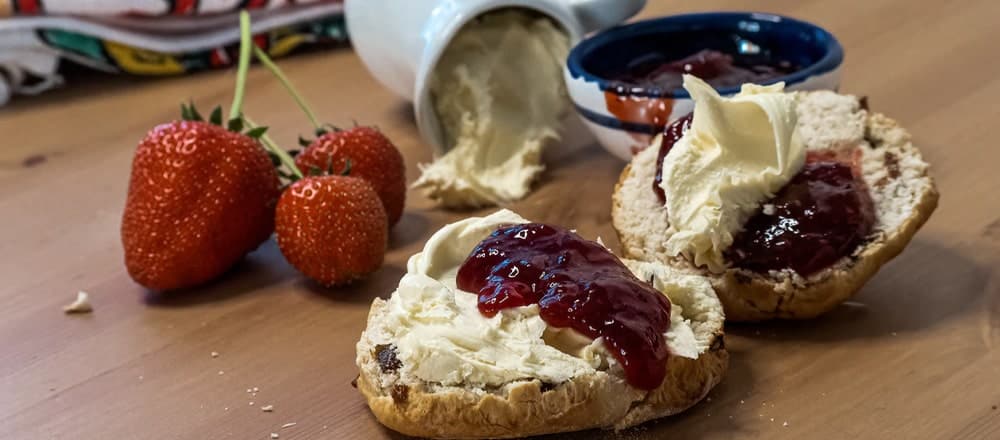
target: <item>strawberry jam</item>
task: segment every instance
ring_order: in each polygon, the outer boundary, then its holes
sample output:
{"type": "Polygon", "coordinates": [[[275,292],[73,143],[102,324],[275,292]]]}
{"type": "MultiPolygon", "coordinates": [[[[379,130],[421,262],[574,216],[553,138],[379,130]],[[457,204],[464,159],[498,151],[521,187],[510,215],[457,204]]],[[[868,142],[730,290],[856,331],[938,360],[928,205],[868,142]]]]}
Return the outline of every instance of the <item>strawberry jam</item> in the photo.
{"type": "Polygon", "coordinates": [[[603,337],[604,345],[622,365],[628,382],[637,388],[651,390],[663,382],[668,351],[664,335],[670,324],[670,303],[663,294],[635,276],[618,258],[600,244],[586,240],[574,233],[558,227],[542,224],[520,224],[499,228],[475,248],[459,270],[456,284],[462,290],[478,293],[478,309],[484,316],[492,317],[504,309],[534,304],[539,304],[541,318],[552,327],[569,327],[593,339],[603,337]]]}
{"type": "Polygon", "coordinates": [[[683,117],[682,117],[665,127],[663,134],[662,141],[658,154],[656,164],[656,171],[653,183],[653,191],[657,196],[661,204],[665,204],[666,200],[664,191],[660,185],[662,181],[662,170],[665,157],[676,143],[690,127],[693,117],[693,112],[683,117]]]}
{"type": "Polygon", "coordinates": [[[820,160],[810,162],[755,215],[747,223],[743,231],[736,236],[732,245],[727,251],[726,256],[733,266],[759,272],[789,268],[806,277],[831,265],[843,257],[849,255],[866,239],[874,224],[874,209],[865,185],[855,175],[851,166],[840,161],[826,160],[813,156],[820,160]]]}
{"type": "Polygon", "coordinates": [[[768,52],[753,54],[731,54],[711,49],[704,49],[680,59],[668,61],[664,54],[652,53],[631,62],[628,66],[626,72],[615,79],[619,81],[646,89],[655,89],[666,91],[681,89],[683,82],[682,74],[691,74],[700,78],[716,88],[738,87],[745,83],[765,83],[800,69],[787,60],[773,59],[768,52]]]}

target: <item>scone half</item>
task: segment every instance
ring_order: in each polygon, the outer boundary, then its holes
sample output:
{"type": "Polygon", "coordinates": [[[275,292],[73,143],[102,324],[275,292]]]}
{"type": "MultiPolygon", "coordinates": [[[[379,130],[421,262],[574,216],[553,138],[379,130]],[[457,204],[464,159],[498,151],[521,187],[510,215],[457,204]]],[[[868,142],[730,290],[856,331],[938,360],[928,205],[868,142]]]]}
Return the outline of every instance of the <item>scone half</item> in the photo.
{"type": "Polygon", "coordinates": [[[884,264],[899,254],[937,207],[938,193],[926,162],[911,141],[910,134],[895,121],[881,114],[869,112],[857,97],[826,91],[796,92],[798,120],[797,129],[809,151],[847,152],[860,156],[860,171],[874,204],[875,223],[868,239],[851,254],[827,268],[804,278],[791,270],[773,271],[765,274],[734,268],[716,274],[694,266],[686,259],[669,254],[665,246],[669,224],[667,212],[651,188],[656,171],[656,145],[637,154],[621,174],[613,195],[612,219],[627,258],[660,262],[682,271],[702,274],[710,279],[724,306],[727,319],[733,321],[757,321],[777,318],[794,319],[812,318],[827,312],[856,293],[884,264]]]}
{"type": "MultiPolygon", "coordinates": [[[[662,385],[649,392],[627,384],[622,367],[611,356],[597,348],[601,341],[560,342],[559,330],[548,328],[540,340],[508,342],[505,347],[480,340],[509,328],[537,325],[530,306],[516,313],[496,315],[499,322],[476,324],[482,326],[495,325],[498,329],[470,330],[466,337],[423,332],[417,345],[410,339],[411,316],[420,315],[455,321],[458,326],[477,319],[474,314],[447,317],[447,308],[462,306],[449,301],[453,297],[464,303],[467,295],[475,304],[475,295],[467,292],[442,292],[431,276],[426,278],[416,266],[437,264],[425,262],[435,239],[430,240],[424,252],[413,257],[401,286],[389,300],[375,299],[365,329],[357,345],[358,387],[377,419],[388,428],[412,436],[439,438],[510,438],[598,428],[621,429],[683,411],[701,400],[719,382],[729,363],[723,337],[723,314],[721,304],[704,277],[676,273],[662,264],[633,261],[624,262],[640,279],[652,281],[671,301],[671,326],[667,336],[670,352],[662,385]],[[548,365],[577,365],[571,373],[546,369],[534,377],[518,371],[502,371],[501,361],[490,365],[488,353],[530,343],[534,347],[524,356],[529,364],[537,354],[556,353],[548,365]],[[405,288],[422,288],[421,300],[435,305],[416,313],[400,311],[410,306],[399,292],[405,288]],[[462,354],[443,349],[456,339],[462,354]]],[[[508,223],[521,218],[506,210],[492,216],[458,223],[480,222],[471,231],[446,240],[455,244],[452,256],[467,255],[489,226],[508,223]]]]}

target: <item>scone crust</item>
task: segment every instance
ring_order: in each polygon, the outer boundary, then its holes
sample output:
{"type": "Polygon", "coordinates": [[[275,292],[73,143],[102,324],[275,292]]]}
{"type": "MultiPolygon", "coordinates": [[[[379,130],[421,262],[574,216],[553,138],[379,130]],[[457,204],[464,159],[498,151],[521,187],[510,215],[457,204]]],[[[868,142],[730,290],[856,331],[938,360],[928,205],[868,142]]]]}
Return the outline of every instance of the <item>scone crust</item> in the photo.
{"type": "MultiPolygon", "coordinates": [[[[864,168],[863,176],[872,191],[888,188],[881,196],[892,197],[892,191],[904,193],[911,198],[902,207],[907,214],[888,227],[876,231],[869,241],[852,255],[824,270],[805,279],[787,272],[764,275],[744,270],[731,268],[717,275],[694,267],[686,260],[668,255],[660,243],[665,242],[665,237],[636,232],[634,219],[643,219],[654,225],[666,226],[666,211],[658,203],[651,189],[652,179],[633,168],[637,161],[633,160],[622,172],[615,188],[612,207],[612,223],[622,244],[624,257],[648,261],[657,261],[688,271],[703,274],[710,279],[724,307],[727,321],[759,321],[771,319],[808,319],[826,313],[853,295],[887,262],[899,254],[936,208],[939,194],[919,151],[910,142],[910,136],[897,122],[881,114],[865,112],[865,140],[872,146],[865,154],[872,154],[874,163],[864,168]],[[906,166],[906,170],[885,173],[876,169],[881,165],[889,166],[891,160],[893,167],[906,166]],[[639,194],[644,200],[627,199],[626,193],[639,194]],[[641,185],[646,192],[637,191],[635,185],[641,185]],[[628,185],[632,191],[622,191],[628,185]]],[[[656,154],[648,150],[639,154],[656,154]]]]}
{"type": "MultiPolygon", "coordinates": [[[[423,384],[407,385],[405,395],[397,391],[394,398],[393,386],[377,386],[395,380],[382,374],[372,353],[373,344],[364,333],[358,347],[360,373],[356,384],[379,422],[396,431],[410,436],[440,438],[510,438],[575,431],[597,428],[622,429],[654,419],[682,412],[702,399],[721,379],[729,365],[721,326],[713,336],[711,347],[696,360],[674,356],[668,358],[667,375],[662,385],[650,393],[631,387],[618,375],[602,372],[578,377],[545,390],[539,380],[526,380],[508,385],[502,390],[485,391],[454,387],[433,390],[423,384]]],[[[376,298],[369,313],[369,327],[385,313],[386,302],[376,298]]]]}

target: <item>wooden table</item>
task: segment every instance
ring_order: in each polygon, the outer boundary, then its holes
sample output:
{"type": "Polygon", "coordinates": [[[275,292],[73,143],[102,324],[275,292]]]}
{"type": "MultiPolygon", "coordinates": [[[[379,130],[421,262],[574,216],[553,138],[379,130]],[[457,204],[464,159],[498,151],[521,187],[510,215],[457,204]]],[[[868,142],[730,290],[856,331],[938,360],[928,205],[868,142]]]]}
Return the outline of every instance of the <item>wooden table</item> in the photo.
{"type": "MultiPolygon", "coordinates": [[[[193,292],[156,299],[130,280],[124,270],[118,230],[133,147],[148,128],[177,116],[177,102],[191,97],[204,108],[230,100],[232,72],[213,72],[181,78],[150,81],[97,75],[74,81],[73,87],[34,98],[20,98],[0,113],[0,312],[0,439],[266,439],[274,431],[284,439],[401,438],[378,425],[349,381],[355,377],[354,348],[372,298],[388,296],[403,273],[405,261],[439,226],[472,213],[443,212],[417,192],[410,192],[406,216],[393,232],[385,266],[370,280],[347,289],[322,290],[302,280],[269,241],[223,280],[193,292]],[[91,292],[95,313],[68,317],[60,310],[79,290],[91,292]]],[[[706,400],[685,414],[625,432],[624,438],[1000,438],[1000,153],[996,141],[1000,111],[1000,2],[993,0],[940,1],[898,0],[844,2],[783,0],[760,2],[757,7],[814,21],[832,30],[847,48],[844,90],[869,96],[873,108],[897,118],[910,128],[932,166],[942,194],[940,208],[907,250],[886,268],[849,304],[815,321],[727,327],[732,360],[727,378],[706,400]]],[[[418,177],[417,163],[430,160],[429,148],[419,139],[409,106],[375,84],[349,49],[286,59],[283,64],[327,120],[343,124],[355,120],[379,125],[405,153],[410,180],[418,177]]],[[[608,220],[611,188],[623,164],[593,145],[576,152],[551,154],[550,168],[531,196],[511,207],[529,218],[571,226],[618,246],[608,220]]],[[[309,126],[264,70],[252,70],[247,111],[270,125],[275,138],[289,145],[309,126]]],[[[643,16],[681,12],[682,8],[745,9],[746,2],[718,0],[701,2],[651,1],[643,16]]],[[[593,431],[573,438],[600,438],[611,434],[593,431]]]]}

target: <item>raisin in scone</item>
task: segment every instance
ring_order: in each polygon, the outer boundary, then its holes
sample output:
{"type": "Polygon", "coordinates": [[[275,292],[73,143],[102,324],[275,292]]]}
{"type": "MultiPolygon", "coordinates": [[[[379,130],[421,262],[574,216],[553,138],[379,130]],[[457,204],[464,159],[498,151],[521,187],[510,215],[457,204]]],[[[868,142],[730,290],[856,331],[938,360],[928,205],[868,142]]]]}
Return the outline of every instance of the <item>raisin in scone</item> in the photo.
{"type": "Polygon", "coordinates": [[[938,193],[926,163],[907,132],[892,119],[869,111],[859,98],[827,91],[783,92],[780,85],[768,87],[747,86],[735,98],[723,98],[703,88],[696,78],[686,78],[685,84],[697,101],[694,114],[673,124],[646,149],[636,155],[622,173],[613,196],[612,219],[627,258],[660,262],[679,270],[708,277],[724,306],[727,320],[753,321],[777,318],[811,318],[827,312],[859,290],[885,263],[900,253],[937,206],[938,193]]]}
{"type": "Polygon", "coordinates": [[[487,217],[467,219],[441,228],[408,263],[408,271],[389,300],[375,299],[357,348],[358,386],[377,419],[389,428],[411,436],[442,438],[509,438],[597,428],[620,429],[683,411],[698,402],[719,382],[729,363],[723,340],[723,310],[708,281],[700,276],[678,273],[662,264],[618,259],[601,245],[555,226],[531,223],[504,209],[487,217]]]}

